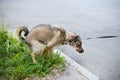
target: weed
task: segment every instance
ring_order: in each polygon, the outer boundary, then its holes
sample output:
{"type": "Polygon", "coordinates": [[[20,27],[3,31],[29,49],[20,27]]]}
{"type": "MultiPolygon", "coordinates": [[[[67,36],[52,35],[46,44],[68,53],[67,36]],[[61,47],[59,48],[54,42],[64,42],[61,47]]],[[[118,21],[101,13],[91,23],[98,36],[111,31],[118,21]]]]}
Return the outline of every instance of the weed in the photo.
{"type": "Polygon", "coordinates": [[[27,77],[39,76],[39,77],[48,75],[51,71],[54,68],[63,69],[63,68],[65,65],[64,57],[62,57],[58,54],[60,53],[53,54],[55,55],[51,57],[49,53],[50,52],[46,53],[45,57],[44,57],[37,56],[36,58],[37,62],[35,65],[32,61],[31,54],[30,56],[31,52],[31,51],[27,45],[21,42],[14,38],[13,37],[12,35],[8,35],[7,29],[6,31],[1,25],[0,28],[1,29],[3,30],[0,30],[0,79],[5,80],[3,79],[12,80],[22,80],[27,77]]]}

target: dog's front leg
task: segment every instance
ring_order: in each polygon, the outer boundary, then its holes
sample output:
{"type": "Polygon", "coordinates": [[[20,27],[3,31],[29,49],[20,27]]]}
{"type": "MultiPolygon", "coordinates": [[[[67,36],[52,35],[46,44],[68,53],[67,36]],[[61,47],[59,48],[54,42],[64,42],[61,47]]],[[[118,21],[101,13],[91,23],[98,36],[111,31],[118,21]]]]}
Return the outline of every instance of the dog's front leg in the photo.
{"type": "Polygon", "coordinates": [[[47,51],[50,51],[50,54],[53,55],[53,48],[51,46],[47,45],[44,49],[42,54],[44,55],[47,51]]]}
{"type": "Polygon", "coordinates": [[[61,35],[60,37],[61,32],[59,30],[49,42],[44,49],[43,54],[43,55],[49,50],[60,43],[60,39],[61,35]]]}
{"type": "Polygon", "coordinates": [[[53,47],[57,45],[58,43],[59,42],[55,39],[52,39],[46,46],[43,51],[43,56],[47,51],[51,50],[50,51],[51,56],[53,53],[53,47]]]}

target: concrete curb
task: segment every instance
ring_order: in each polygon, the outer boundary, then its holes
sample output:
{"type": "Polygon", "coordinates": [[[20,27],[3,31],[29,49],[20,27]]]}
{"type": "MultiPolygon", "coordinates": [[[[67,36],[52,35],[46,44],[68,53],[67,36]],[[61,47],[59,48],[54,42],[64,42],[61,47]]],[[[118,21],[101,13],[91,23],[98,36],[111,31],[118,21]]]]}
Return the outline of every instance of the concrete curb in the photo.
{"type": "Polygon", "coordinates": [[[57,49],[55,49],[54,52],[59,52],[61,56],[64,56],[66,61],[68,62],[66,63],[68,63],[76,69],[77,69],[78,73],[79,72],[90,80],[100,80],[100,78],[99,78],[85,68],[77,63],[72,59],[59,50],[57,49]]]}

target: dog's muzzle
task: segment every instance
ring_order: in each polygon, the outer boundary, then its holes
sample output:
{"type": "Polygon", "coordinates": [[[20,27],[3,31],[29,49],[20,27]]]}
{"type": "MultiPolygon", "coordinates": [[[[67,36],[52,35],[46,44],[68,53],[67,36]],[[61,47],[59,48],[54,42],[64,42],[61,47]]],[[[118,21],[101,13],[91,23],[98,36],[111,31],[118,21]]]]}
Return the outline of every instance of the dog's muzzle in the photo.
{"type": "Polygon", "coordinates": [[[80,50],[76,49],[76,51],[80,52],[78,53],[83,53],[85,51],[82,49],[80,50]]]}

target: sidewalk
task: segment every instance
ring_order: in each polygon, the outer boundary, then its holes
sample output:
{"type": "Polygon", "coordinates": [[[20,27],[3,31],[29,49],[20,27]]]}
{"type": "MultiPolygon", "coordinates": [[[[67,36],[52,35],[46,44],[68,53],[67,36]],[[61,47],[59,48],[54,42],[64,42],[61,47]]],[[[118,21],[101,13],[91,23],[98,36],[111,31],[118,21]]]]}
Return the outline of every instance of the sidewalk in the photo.
{"type": "Polygon", "coordinates": [[[55,80],[88,80],[88,79],[74,68],[69,64],[68,63],[66,70],[65,71],[61,73],[60,77],[59,77],[55,80]]]}
{"type": "MultiPolygon", "coordinates": [[[[61,72],[60,72],[56,69],[53,71],[52,71],[51,75],[47,76],[44,78],[43,78],[39,80],[90,80],[87,78],[78,71],[72,66],[69,64],[67,64],[65,70],[61,72]]],[[[38,80],[40,79],[39,78],[34,79],[36,78],[30,80],[38,80]]]]}
{"type": "Polygon", "coordinates": [[[89,71],[77,63],[69,57],[60,51],[56,49],[56,50],[53,51],[56,52],[56,51],[60,53],[60,55],[65,57],[66,63],[68,64],[65,70],[65,71],[62,72],[59,77],[58,77],[54,80],[100,80],[100,78],[99,78],[89,71]]]}

